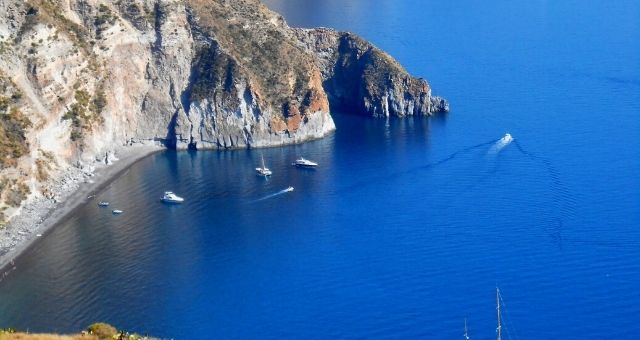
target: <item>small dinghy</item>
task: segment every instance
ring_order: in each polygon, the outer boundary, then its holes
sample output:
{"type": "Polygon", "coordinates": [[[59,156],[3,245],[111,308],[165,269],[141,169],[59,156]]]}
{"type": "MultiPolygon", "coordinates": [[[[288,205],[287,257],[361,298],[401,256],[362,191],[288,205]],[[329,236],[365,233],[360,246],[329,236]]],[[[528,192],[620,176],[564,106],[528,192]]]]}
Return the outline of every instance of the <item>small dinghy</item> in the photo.
{"type": "Polygon", "coordinates": [[[108,202],[102,201],[98,203],[98,206],[101,207],[105,207],[109,206],[110,203],[108,202]]]}
{"type": "Polygon", "coordinates": [[[116,210],[112,210],[112,213],[115,215],[122,214],[123,212],[122,210],[114,209],[116,210]]]}

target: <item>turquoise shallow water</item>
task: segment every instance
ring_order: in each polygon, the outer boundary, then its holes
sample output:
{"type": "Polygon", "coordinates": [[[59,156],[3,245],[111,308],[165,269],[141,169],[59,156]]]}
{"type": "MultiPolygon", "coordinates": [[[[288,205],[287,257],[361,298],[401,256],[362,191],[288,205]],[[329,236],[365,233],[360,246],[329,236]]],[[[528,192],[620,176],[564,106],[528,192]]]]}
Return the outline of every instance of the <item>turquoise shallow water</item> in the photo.
{"type": "Polygon", "coordinates": [[[495,337],[495,286],[500,286],[505,302],[506,329],[512,338],[601,338],[632,339],[640,337],[640,194],[640,120],[640,6],[635,1],[581,1],[477,2],[329,0],[269,1],[294,26],[328,26],[355,31],[396,56],[411,73],[428,78],[436,93],[450,99],[452,112],[441,117],[380,120],[335,113],[337,133],[323,140],[291,147],[253,151],[213,152],[164,152],[142,160],[101,192],[94,200],[108,200],[126,213],[116,217],[91,202],[35,246],[18,261],[18,269],[0,284],[0,325],[35,330],[74,331],[97,320],[165,337],[192,338],[251,338],[405,337],[460,338],[465,317],[473,339],[495,337]],[[157,202],[163,190],[173,190],[188,199],[184,205],[168,206],[157,202]],[[289,165],[300,154],[321,163],[317,171],[302,171],[289,165]],[[267,182],[252,173],[262,154],[275,175],[267,182]],[[507,131],[515,137],[515,142],[492,154],[492,145],[507,131]],[[262,199],[292,185],[295,191],[262,199]]]}

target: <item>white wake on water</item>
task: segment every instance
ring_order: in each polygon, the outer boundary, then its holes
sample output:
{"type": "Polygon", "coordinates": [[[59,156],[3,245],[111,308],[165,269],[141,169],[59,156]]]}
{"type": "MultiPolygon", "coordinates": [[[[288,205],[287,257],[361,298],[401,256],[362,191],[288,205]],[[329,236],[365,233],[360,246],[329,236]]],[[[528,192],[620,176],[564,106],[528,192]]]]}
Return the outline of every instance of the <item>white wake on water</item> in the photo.
{"type": "Polygon", "coordinates": [[[504,148],[511,143],[514,139],[509,133],[507,133],[499,140],[489,149],[488,154],[494,155],[498,153],[504,148]]]}
{"type": "Polygon", "coordinates": [[[266,196],[256,200],[254,202],[262,201],[267,199],[271,198],[288,193],[289,192],[291,192],[295,189],[291,186],[290,186],[287,188],[272,194],[266,196]]]}

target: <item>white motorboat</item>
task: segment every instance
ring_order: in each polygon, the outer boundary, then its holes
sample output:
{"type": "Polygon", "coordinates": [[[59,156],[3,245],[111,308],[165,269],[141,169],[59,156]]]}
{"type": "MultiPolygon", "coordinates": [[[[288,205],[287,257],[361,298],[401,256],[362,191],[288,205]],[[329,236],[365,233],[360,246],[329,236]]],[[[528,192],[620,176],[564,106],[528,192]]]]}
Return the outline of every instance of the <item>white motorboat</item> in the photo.
{"type": "Polygon", "coordinates": [[[501,139],[500,141],[506,145],[507,144],[513,141],[513,137],[512,136],[510,133],[506,133],[501,139]]]}
{"type": "Polygon", "coordinates": [[[283,191],[288,192],[290,192],[294,190],[295,189],[291,186],[290,186],[283,191]]]}
{"type": "Polygon", "coordinates": [[[498,153],[513,141],[514,139],[510,133],[505,133],[505,135],[495,142],[488,151],[488,154],[494,155],[498,153]]]}
{"type": "Polygon", "coordinates": [[[301,157],[295,161],[292,165],[299,167],[309,168],[313,168],[318,166],[318,163],[308,160],[302,157],[301,157]]]}
{"type": "Polygon", "coordinates": [[[105,201],[102,201],[98,203],[98,206],[101,207],[105,207],[109,206],[110,203],[105,201]]]}
{"type": "Polygon", "coordinates": [[[262,166],[257,168],[256,169],[257,175],[262,176],[266,176],[264,177],[270,176],[272,175],[272,171],[266,167],[264,162],[264,158],[262,156],[262,166]]]}
{"type": "Polygon", "coordinates": [[[161,199],[161,201],[168,203],[181,203],[185,200],[183,198],[178,196],[174,193],[171,191],[166,191],[161,199]]]}
{"type": "Polygon", "coordinates": [[[115,215],[122,214],[123,212],[122,210],[114,209],[116,210],[112,210],[112,213],[115,215]]]}

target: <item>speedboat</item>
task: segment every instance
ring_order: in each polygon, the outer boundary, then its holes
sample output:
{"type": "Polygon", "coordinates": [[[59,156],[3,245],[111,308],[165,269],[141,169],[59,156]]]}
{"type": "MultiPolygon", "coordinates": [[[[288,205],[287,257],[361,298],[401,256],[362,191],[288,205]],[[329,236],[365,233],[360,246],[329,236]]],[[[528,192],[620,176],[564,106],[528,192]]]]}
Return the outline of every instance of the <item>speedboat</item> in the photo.
{"type": "Polygon", "coordinates": [[[499,152],[513,141],[514,139],[510,133],[504,133],[506,134],[502,137],[492,145],[492,147],[488,150],[488,154],[496,154],[499,152]]]}
{"type": "Polygon", "coordinates": [[[295,189],[291,186],[290,186],[284,190],[286,191],[284,192],[290,192],[294,190],[295,189]]]}
{"type": "Polygon", "coordinates": [[[264,177],[270,176],[272,175],[272,171],[266,167],[264,162],[264,158],[262,156],[262,166],[257,168],[256,169],[257,175],[262,176],[266,176],[264,177]]]}
{"type": "Polygon", "coordinates": [[[291,164],[297,167],[312,168],[319,166],[318,165],[318,163],[308,160],[302,157],[301,157],[291,164]]]}
{"type": "Polygon", "coordinates": [[[512,135],[510,133],[506,133],[501,139],[500,141],[505,144],[507,144],[514,140],[513,139],[512,135]]]}
{"type": "Polygon", "coordinates": [[[181,203],[185,200],[183,198],[178,196],[174,193],[170,191],[166,191],[161,199],[161,201],[168,203],[181,203]]]}
{"type": "Polygon", "coordinates": [[[116,210],[112,210],[112,213],[115,215],[124,213],[123,212],[122,210],[114,209],[116,210]]]}
{"type": "Polygon", "coordinates": [[[98,203],[98,206],[101,207],[105,207],[109,206],[110,203],[105,201],[102,201],[98,203]]]}

